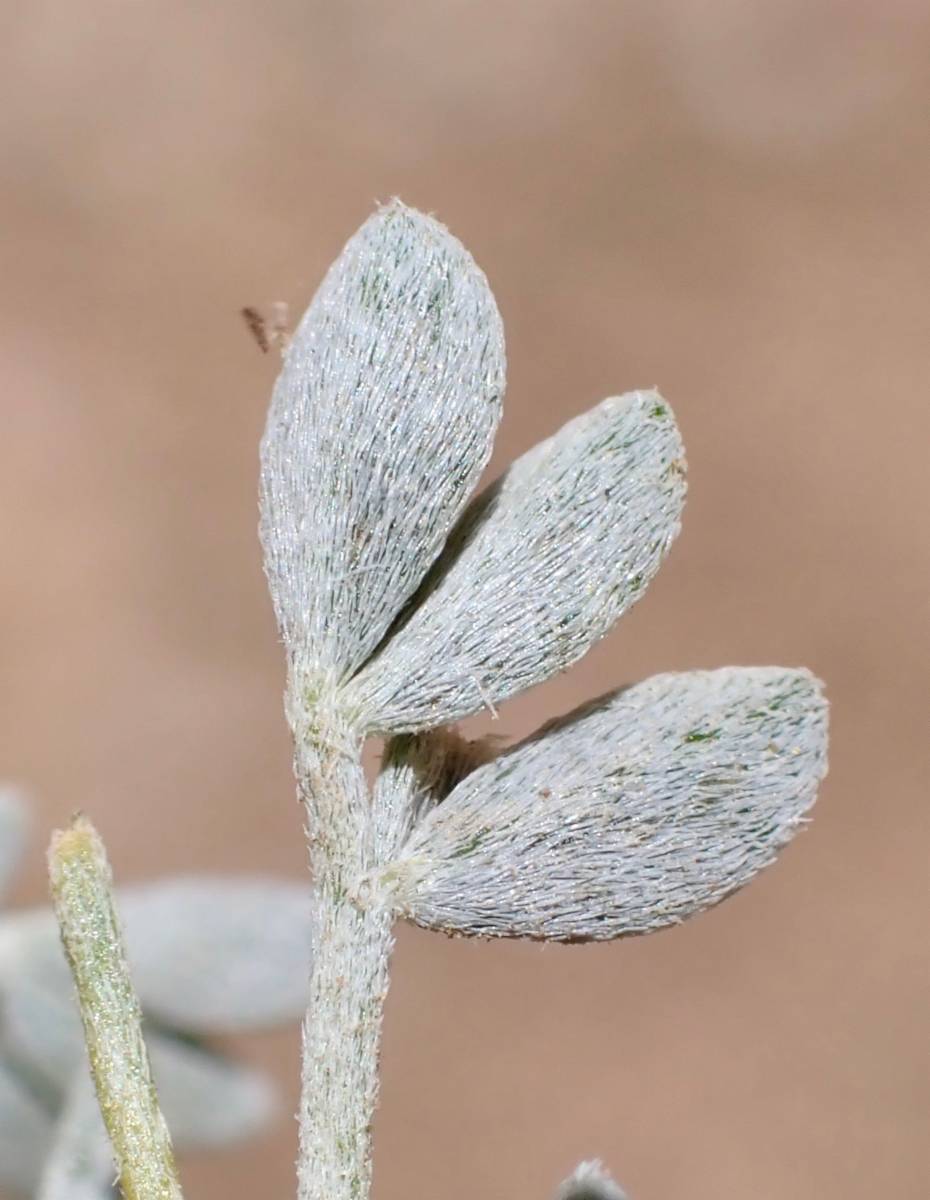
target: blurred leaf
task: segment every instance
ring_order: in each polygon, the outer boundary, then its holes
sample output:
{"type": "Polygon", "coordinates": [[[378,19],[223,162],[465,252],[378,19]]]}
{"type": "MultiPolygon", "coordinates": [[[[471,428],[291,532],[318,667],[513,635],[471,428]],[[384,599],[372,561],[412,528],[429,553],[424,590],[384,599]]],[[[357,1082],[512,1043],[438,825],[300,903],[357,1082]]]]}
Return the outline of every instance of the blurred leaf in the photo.
{"type": "Polygon", "coordinates": [[[0,1187],[30,1196],[38,1182],[44,1158],[51,1143],[53,1123],[51,1115],[40,1103],[6,1060],[0,1057],[0,1187]]]}

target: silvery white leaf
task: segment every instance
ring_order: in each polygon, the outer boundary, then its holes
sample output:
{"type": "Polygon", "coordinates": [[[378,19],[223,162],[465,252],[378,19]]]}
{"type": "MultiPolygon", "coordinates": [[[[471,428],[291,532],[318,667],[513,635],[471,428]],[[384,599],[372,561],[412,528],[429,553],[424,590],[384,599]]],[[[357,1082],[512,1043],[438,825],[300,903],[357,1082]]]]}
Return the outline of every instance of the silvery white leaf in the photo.
{"type": "Polygon", "coordinates": [[[254,1135],[265,1127],[275,1108],[274,1094],[269,1082],[257,1072],[201,1047],[159,1033],[149,1028],[145,1034],[159,1100],[174,1143],[178,1150],[218,1148],[254,1135]]]}
{"type": "Polygon", "coordinates": [[[19,863],[29,830],[29,820],[27,807],[20,789],[0,783],[0,898],[6,890],[19,863]]]}
{"type": "Polygon", "coordinates": [[[234,1032],[270,1026],[302,1016],[307,1004],[313,937],[310,887],[301,884],[266,878],[230,878],[184,877],[119,889],[118,898],[133,981],[145,1014],[168,1026],[191,1032],[234,1032]]]}
{"type": "Polygon", "coordinates": [[[599,1159],[580,1163],[571,1176],[562,1183],[557,1191],[555,1200],[627,1200],[626,1194],[603,1167],[599,1159]]]}
{"type": "Polygon", "coordinates": [[[352,703],[372,729],[381,732],[413,731],[451,722],[495,704],[567,668],[585,653],[643,593],[678,531],[685,491],[683,447],[671,411],[655,391],[613,397],[573,421],[518,460],[498,483],[474,501],[451,536],[448,548],[379,654],[363,668],[349,689],[352,703]]]}
{"type": "Polygon", "coordinates": [[[423,926],[468,934],[572,940],[603,939],[662,928],[718,902],[753,877],[792,836],[812,802],[826,767],[827,708],[816,681],[807,671],[776,668],[727,668],[716,671],[660,675],[599,701],[555,723],[467,777],[416,828],[396,869],[406,883],[399,896],[401,911],[423,926]]]}
{"type": "Polygon", "coordinates": [[[117,1176],[114,1158],[93,1085],[86,1058],[76,1071],[69,1085],[67,1096],[55,1127],[54,1139],[47,1155],[35,1200],[113,1200],[119,1194],[113,1186],[117,1176]]]}
{"type": "Polygon", "coordinates": [[[307,668],[337,680],[354,671],[371,654],[440,551],[489,458],[504,386],[503,331],[487,280],[461,244],[438,222],[395,202],[375,213],[349,242],[328,273],[296,332],[275,388],[262,446],[261,533],[270,587],[283,637],[307,668]]]}
{"type": "Polygon", "coordinates": [[[0,1188],[25,1195],[31,1195],[38,1181],[45,1155],[51,1143],[53,1124],[51,1116],[40,1103],[8,1062],[0,1058],[0,1188]]]}

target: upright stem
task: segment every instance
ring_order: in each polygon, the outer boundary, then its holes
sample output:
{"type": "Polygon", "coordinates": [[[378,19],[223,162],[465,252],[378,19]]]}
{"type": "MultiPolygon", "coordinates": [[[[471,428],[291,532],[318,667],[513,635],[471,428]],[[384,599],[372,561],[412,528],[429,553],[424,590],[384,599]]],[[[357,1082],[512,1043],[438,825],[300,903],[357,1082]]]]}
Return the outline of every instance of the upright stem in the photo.
{"type": "Polygon", "coordinates": [[[303,1029],[303,1058],[297,1200],[367,1200],[371,1177],[371,1125],[378,1092],[378,1052],[392,938],[393,915],[389,901],[372,893],[361,898],[356,885],[373,868],[380,854],[370,799],[360,759],[360,744],[350,728],[334,714],[322,715],[318,704],[310,711],[292,685],[288,706],[296,746],[295,769],[307,813],[307,830],[315,886],[316,940],[308,1009],[303,1029]]]}
{"type": "Polygon", "coordinates": [[[327,888],[319,897],[320,921],[318,945],[312,978],[310,1003],[304,1026],[302,1093],[300,1116],[301,1137],[298,1188],[299,1200],[367,1200],[371,1179],[371,1125],[378,1092],[377,1062],[384,1000],[388,984],[388,958],[391,945],[391,914],[383,911],[356,912],[348,902],[338,901],[327,888]]]}

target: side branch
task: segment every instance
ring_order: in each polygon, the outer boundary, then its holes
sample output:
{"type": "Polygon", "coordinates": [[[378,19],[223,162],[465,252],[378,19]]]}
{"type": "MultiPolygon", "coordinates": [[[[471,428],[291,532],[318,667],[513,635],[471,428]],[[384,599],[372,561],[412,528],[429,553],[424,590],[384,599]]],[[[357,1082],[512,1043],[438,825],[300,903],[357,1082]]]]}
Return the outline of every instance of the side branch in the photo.
{"type": "Polygon", "coordinates": [[[149,1060],[142,1034],[140,1008],[130,980],[120,925],[112,893],[112,878],[102,841],[91,823],[79,813],[68,829],[54,833],[48,855],[51,889],[65,952],[73,972],[96,1093],[115,1154],[124,1200],[182,1200],[168,1131],[157,1101],[149,1060]]]}

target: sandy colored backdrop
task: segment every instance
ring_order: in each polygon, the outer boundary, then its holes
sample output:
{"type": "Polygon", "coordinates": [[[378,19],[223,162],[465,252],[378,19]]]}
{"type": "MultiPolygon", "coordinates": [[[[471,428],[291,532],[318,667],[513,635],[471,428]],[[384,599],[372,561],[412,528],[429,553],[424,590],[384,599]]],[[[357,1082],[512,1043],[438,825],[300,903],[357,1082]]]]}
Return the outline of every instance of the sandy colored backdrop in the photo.
{"type": "MultiPolygon", "coordinates": [[[[675,408],[688,448],[691,490],[682,537],[642,604],[570,674],[506,706],[494,731],[513,738],[599,691],[660,670],[742,663],[807,664],[826,680],[833,703],[832,769],[811,827],[751,889],[675,932],[590,949],[471,944],[401,929],[386,1022],[382,1103],[376,1126],[376,1200],[544,1200],[579,1158],[602,1155],[637,1200],[922,1200],[930,1191],[930,978],[927,949],[930,410],[930,21],[924,4],[865,0],[328,0],[5,0],[0,20],[0,772],[34,792],[37,834],[15,901],[42,898],[41,848],[52,824],[83,806],[103,829],[120,879],[191,869],[303,872],[304,856],[280,697],[284,672],[256,544],[256,448],[276,362],[261,355],[236,316],[242,304],[306,303],[327,264],[376,202],[395,195],[446,220],[491,278],[508,330],[509,392],[492,471],[607,393],[657,384],[675,408]]],[[[286,1098],[273,1134],[232,1154],[185,1161],[188,1200],[285,1200],[292,1195],[297,1034],[243,1041],[242,1053],[277,1070],[286,1098]]]]}

